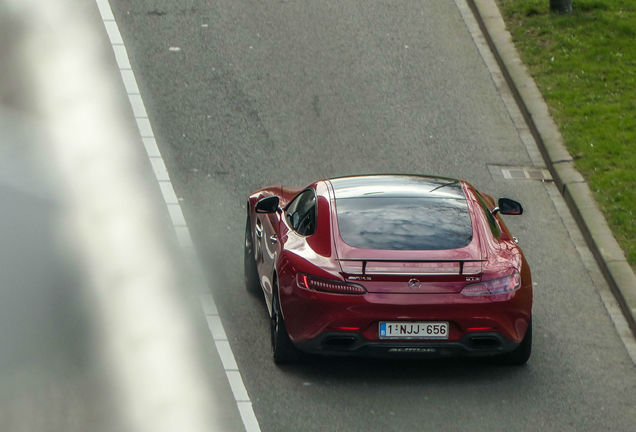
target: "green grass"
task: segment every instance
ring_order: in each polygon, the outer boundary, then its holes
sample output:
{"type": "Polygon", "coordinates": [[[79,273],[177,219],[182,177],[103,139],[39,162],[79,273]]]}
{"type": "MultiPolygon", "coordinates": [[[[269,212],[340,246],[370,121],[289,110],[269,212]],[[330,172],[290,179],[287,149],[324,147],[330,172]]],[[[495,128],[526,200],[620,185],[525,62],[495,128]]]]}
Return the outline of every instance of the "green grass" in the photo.
{"type": "Polygon", "coordinates": [[[577,167],[587,180],[630,264],[636,268],[636,0],[573,0],[574,13],[568,16],[549,13],[549,0],[497,0],[509,30],[520,53],[543,94],[560,129],[570,154],[575,158],[577,167]]]}

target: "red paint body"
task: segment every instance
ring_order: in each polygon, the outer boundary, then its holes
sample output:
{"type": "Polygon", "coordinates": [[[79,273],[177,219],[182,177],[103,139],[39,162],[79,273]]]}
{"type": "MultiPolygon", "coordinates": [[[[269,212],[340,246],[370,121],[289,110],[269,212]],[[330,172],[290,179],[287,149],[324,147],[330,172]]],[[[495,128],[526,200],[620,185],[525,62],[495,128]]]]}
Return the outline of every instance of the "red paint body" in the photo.
{"type": "MultiPolygon", "coordinates": [[[[279,186],[263,188],[249,197],[249,209],[258,273],[268,307],[271,311],[274,277],[278,281],[280,304],[289,336],[294,343],[301,346],[325,333],[358,333],[367,341],[379,342],[378,327],[380,321],[449,321],[449,340],[436,343],[457,342],[471,332],[493,331],[516,345],[523,339],[531,317],[532,301],[532,285],[530,269],[521,250],[497,213],[495,219],[502,234],[497,238],[493,233],[472,186],[462,181],[473,229],[473,238],[467,246],[450,250],[380,250],[355,248],[344,242],[339,234],[334,192],[329,180],[322,180],[300,189],[286,189],[279,186]],[[339,259],[443,260],[464,259],[483,260],[480,271],[467,280],[467,274],[418,276],[422,286],[415,289],[408,288],[409,274],[375,274],[366,280],[356,280],[357,276],[347,272],[348,262],[339,259]],[[287,204],[300,192],[309,188],[315,191],[317,199],[316,229],[312,235],[302,236],[291,229],[284,215],[287,204]],[[511,293],[471,297],[459,293],[466,284],[495,279],[509,275],[513,269],[521,274],[521,287],[511,293]],[[365,287],[368,292],[362,295],[354,295],[327,293],[300,287],[296,280],[298,272],[328,279],[354,282],[365,287]],[[254,212],[254,207],[259,199],[273,195],[279,196],[281,211],[266,214],[254,212]],[[253,234],[257,221],[262,224],[264,234],[260,240],[253,234]],[[277,238],[277,242],[267,242],[274,234],[277,238]]],[[[496,207],[493,198],[481,193],[489,208],[496,207]]],[[[415,272],[420,264],[409,264],[415,272]]],[[[418,341],[401,341],[401,346],[418,341]]]]}

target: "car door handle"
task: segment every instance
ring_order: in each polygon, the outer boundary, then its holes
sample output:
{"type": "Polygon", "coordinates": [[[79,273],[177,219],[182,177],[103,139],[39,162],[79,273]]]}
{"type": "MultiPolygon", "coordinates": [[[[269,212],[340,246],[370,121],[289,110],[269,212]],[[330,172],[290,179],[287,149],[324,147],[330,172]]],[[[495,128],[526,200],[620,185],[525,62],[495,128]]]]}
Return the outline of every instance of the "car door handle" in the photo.
{"type": "Polygon", "coordinates": [[[256,236],[259,238],[261,238],[263,233],[263,229],[261,223],[260,225],[260,221],[258,221],[255,228],[256,230],[256,236]]]}
{"type": "Polygon", "coordinates": [[[277,243],[278,240],[277,235],[273,235],[269,237],[270,241],[273,243],[277,243]]]}

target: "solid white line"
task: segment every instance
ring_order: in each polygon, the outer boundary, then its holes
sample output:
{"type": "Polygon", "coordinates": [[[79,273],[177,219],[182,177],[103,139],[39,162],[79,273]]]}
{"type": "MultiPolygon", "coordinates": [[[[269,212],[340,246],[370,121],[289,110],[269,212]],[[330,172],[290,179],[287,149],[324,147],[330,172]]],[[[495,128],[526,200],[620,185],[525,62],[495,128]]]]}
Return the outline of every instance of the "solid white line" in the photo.
{"type": "Polygon", "coordinates": [[[129,69],[124,69],[120,71],[125,88],[129,96],[139,94],[139,91],[133,71],[129,69]]]}
{"type": "Polygon", "coordinates": [[[164,198],[164,201],[168,204],[179,204],[178,199],[175,193],[170,181],[159,181],[160,189],[164,198]]]}
{"type": "Polygon", "coordinates": [[[112,46],[114,51],[117,63],[120,69],[131,69],[131,67],[125,46],[122,44],[113,44],[112,46]]]}
{"type": "Polygon", "coordinates": [[[187,226],[173,226],[176,234],[177,239],[182,248],[187,249],[195,249],[187,226]]]}
{"type": "Polygon", "coordinates": [[[238,372],[238,367],[232,352],[228,341],[222,341],[214,341],[225,369],[226,370],[237,370],[238,372]]]}
{"type": "Polygon", "coordinates": [[[232,390],[236,401],[241,401],[241,402],[250,400],[246,389],[244,386],[239,370],[229,370],[231,371],[226,371],[230,384],[232,390]]]}
{"type": "Polygon", "coordinates": [[[119,44],[123,45],[123,40],[119,31],[118,27],[114,21],[106,21],[104,22],[106,30],[111,42],[111,44],[119,44]]]}
{"type": "Polygon", "coordinates": [[[143,138],[142,140],[147,153],[148,153],[149,157],[158,156],[160,157],[161,155],[156,144],[156,142],[154,138],[143,138]]]}
{"type": "Polygon", "coordinates": [[[219,316],[206,316],[207,323],[214,340],[227,340],[227,337],[223,327],[219,316]]]}
{"type": "Polygon", "coordinates": [[[114,17],[111,10],[108,0],[97,0],[97,4],[103,21],[105,22],[110,21],[114,21],[114,17]]]}
{"type": "Polygon", "coordinates": [[[185,226],[187,225],[179,204],[167,204],[167,206],[171,220],[174,226],[185,226]]]}
{"type": "Polygon", "coordinates": [[[167,169],[164,163],[162,158],[159,156],[153,156],[149,157],[152,167],[154,173],[158,181],[170,181],[167,169]]]}
{"type": "MultiPolygon", "coordinates": [[[[122,78],[144,146],[146,150],[175,230],[178,240],[188,256],[192,253],[195,263],[198,262],[189,231],[165,164],[156,143],[154,135],[124,44],[108,0],[96,0],[107,33],[109,37],[122,78]]],[[[260,432],[260,427],[257,420],[247,391],[244,384],[213,298],[210,293],[205,293],[200,296],[201,305],[206,317],[208,325],[236,402],[242,421],[247,432],[260,432]]]]}
{"type": "Polygon", "coordinates": [[[241,417],[245,426],[247,432],[260,432],[260,428],[252,407],[252,403],[248,401],[242,401],[237,403],[241,417]]]}
{"type": "Polygon", "coordinates": [[[136,118],[136,121],[142,138],[145,137],[149,137],[154,138],[154,136],[150,122],[148,118],[136,118]]]}
{"type": "Polygon", "coordinates": [[[138,88],[135,94],[129,94],[129,100],[133,109],[134,117],[147,117],[147,113],[146,113],[144,105],[140,95],[138,94],[138,88]]]}
{"type": "Polygon", "coordinates": [[[218,314],[217,308],[213,298],[210,293],[205,293],[200,296],[200,301],[202,305],[205,314],[213,316],[218,314]]]}

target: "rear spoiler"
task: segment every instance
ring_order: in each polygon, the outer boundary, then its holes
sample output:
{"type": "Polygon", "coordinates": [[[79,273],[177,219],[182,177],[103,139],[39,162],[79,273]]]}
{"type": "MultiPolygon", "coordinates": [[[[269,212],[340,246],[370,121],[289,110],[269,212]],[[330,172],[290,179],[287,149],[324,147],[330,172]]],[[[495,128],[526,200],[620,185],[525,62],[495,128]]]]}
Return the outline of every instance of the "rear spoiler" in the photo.
{"type": "Polygon", "coordinates": [[[414,260],[404,259],[364,259],[348,258],[346,259],[338,259],[344,272],[349,273],[366,275],[381,274],[419,274],[423,275],[476,274],[481,272],[481,263],[488,260],[482,259],[418,259],[414,260]],[[367,271],[368,263],[391,263],[383,268],[367,271]],[[421,270],[427,268],[430,270],[453,270],[442,272],[431,272],[415,273],[411,270],[421,270]],[[361,272],[357,271],[359,266],[345,266],[349,262],[361,262],[361,272]],[[416,264],[439,264],[436,266],[419,266],[416,264]],[[479,269],[475,271],[477,267],[476,263],[479,263],[479,269]],[[405,269],[409,271],[395,271],[405,269]]]}

